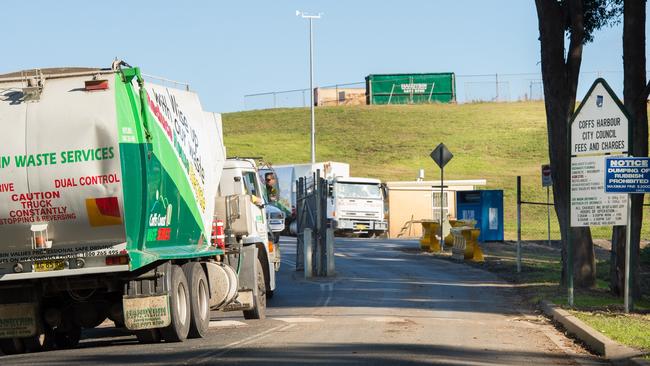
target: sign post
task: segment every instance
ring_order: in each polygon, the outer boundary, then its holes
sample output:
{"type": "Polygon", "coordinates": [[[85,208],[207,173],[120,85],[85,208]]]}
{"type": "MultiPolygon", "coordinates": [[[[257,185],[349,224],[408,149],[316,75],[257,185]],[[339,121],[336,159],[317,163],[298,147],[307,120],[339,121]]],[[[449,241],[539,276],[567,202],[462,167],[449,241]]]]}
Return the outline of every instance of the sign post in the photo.
{"type": "Polygon", "coordinates": [[[549,248],[551,245],[551,240],[550,217],[550,188],[552,185],[551,167],[549,163],[541,166],[542,178],[542,187],[546,187],[547,199],[546,206],[547,204],[547,224],[548,242],[549,248]]]}
{"type": "Polygon", "coordinates": [[[440,247],[440,252],[444,251],[444,240],[443,233],[444,213],[444,167],[453,157],[453,155],[442,142],[430,153],[430,157],[434,160],[441,170],[440,191],[440,240],[442,244],[440,247]]]}
{"type": "MultiPolygon", "coordinates": [[[[593,84],[571,119],[569,135],[570,156],[569,173],[569,186],[570,202],[567,213],[568,225],[566,225],[567,251],[568,298],[569,305],[573,306],[573,253],[571,228],[578,227],[628,225],[629,231],[628,195],[619,193],[605,194],[603,177],[605,173],[605,156],[627,155],[630,151],[629,141],[632,141],[628,124],[629,118],[622,104],[604,79],[598,78],[593,84]]],[[[629,281],[628,275],[625,282],[629,281]]]]}
{"type": "Polygon", "coordinates": [[[628,193],[628,202],[627,207],[628,217],[626,231],[625,262],[624,306],[626,313],[630,311],[632,300],[630,294],[630,258],[631,236],[631,194],[639,194],[650,193],[650,158],[646,157],[608,157],[605,164],[606,168],[605,177],[605,191],[608,193],[628,193]]]}

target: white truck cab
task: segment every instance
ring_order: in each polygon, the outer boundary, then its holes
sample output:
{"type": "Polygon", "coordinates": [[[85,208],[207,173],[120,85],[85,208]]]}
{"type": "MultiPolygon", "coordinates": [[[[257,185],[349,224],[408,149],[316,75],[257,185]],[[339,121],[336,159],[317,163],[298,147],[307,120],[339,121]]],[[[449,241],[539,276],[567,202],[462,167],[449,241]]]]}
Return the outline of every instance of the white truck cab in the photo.
{"type": "Polygon", "coordinates": [[[380,180],[371,178],[343,177],[336,177],[330,180],[329,196],[327,202],[327,213],[335,230],[340,233],[350,233],[376,236],[384,234],[387,229],[387,223],[384,216],[384,198],[380,180]]]}
{"type": "Polygon", "coordinates": [[[273,242],[273,235],[269,227],[263,190],[263,186],[259,178],[257,165],[254,159],[238,158],[228,158],[225,162],[219,187],[219,196],[223,197],[234,196],[243,196],[247,199],[239,202],[246,202],[245,207],[239,207],[246,211],[246,215],[254,220],[242,220],[249,227],[244,231],[248,234],[241,237],[243,244],[264,243],[263,247],[258,249],[259,253],[266,257],[262,262],[269,280],[267,291],[273,291],[275,287],[275,272],[279,267],[280,256],[273,242]]]}

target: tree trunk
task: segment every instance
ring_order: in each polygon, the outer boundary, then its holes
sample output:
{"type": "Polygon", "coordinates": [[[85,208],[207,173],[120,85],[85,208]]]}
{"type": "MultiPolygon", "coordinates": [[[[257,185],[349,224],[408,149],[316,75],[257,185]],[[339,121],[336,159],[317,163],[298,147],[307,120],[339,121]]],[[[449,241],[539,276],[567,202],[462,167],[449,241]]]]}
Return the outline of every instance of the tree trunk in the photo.
{"type": "MultiPolygon", "coordinates": [[[[560,226],[563,246],[562,253],[562,283],[567,284],[567,257],[566,253],[567,245],[566,229],[570,226],[568,212],[570,201],[569,183],[570,175],[570,147],[568,142],[569,122],[575,107],[576,94],[582,54],[582,45],[584,36],[582,0],[568,0],[564,6],[561,2],[545,0],[536,0],[540,35],[541,61],[549,146],[549,155],[552,168],[553,187],[555,208],[560,226]],[[565,60],[565,20],[569,17],[572,29],[569,47],[565,60]]],[[[575,285],[579,287],[592,287],[595,283],[595,256],[589,228],[572,228],[575,285]]]]}
{"type": "MultiPolygon", "coordinates": [[[[648,156],[648,126],[646,78],[645,35],[646,9],[646,0],[624,0],[624,9],[623,50],[624,78],[624,104],[630,116],[629,127],[632,131],[631,156],[642,157],[648,156]]],[[[640,236],[643,212],[643,195],[634,193],[632,200],[631,235],[630,251],[631,265],[630,275],[632,280],[631,293],[634,298],[640,298],[640,289],[638,281],[633,280],[639,278],[639,268],[638,264],[640,236]]],[[[616,226],[612,235],[612,244],[611,289],[614,293],[622,295],[624,286],[625,250],[625,226],[616,226]]]]}

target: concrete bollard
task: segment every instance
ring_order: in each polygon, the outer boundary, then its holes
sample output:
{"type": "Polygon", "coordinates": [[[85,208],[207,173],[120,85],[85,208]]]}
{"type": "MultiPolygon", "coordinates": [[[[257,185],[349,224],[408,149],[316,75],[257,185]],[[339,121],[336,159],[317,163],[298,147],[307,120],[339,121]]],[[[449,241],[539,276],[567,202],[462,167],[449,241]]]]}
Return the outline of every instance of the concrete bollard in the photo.
{"type": "Polygon", "coordinates": [[[313,241],[312,234],[312,230],[306,227],[303,231],[303,246],[304,252],[303,256],[304,260],[304,275],[305,279],[311,278],[313,274],[312,257],[312,245],[313,241]]]}
{"type": "Polygon", "coordinates": [[[327,260],[326,276],[335,276],[335,263],[334,246],[335,240],[334,235],[334,231],[331,227],[326,230],[326,262],[327,260]]]}

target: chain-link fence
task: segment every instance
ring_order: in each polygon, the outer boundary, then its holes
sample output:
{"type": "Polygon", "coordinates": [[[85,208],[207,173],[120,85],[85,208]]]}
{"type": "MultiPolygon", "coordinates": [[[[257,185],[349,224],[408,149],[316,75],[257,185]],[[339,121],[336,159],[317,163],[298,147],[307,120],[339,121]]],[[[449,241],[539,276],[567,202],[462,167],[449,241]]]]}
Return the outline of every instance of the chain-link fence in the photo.
{"type": "MultiPolygon", "coordinates": [[[[553,202],[553,193],[551,187],[542,188],[539,179],[521,180],[520,205],[520,215],[521,239],[528,241],[537,241],[544,242],[550,240],[560,240],[561,237],[559,224],[553,202]]],[[[593,240],[605,240],[610,241],[612,237],[612,226],[605,226],[601,227],[591,227],[591,232],[593,240]]],[[[645,199],[643,213],[644,218],[650,217],[650,195],[645,195],[645,199]]],[[[650,225],[643,225],[641,235],[641,240],[646,241],[650,241],[650,225]]]]}
{"type": "MultiPolygon", "coordinates": [[[[490,74],[465,74],[455,75],[455,82],[453,100],[459,103],[492,102],[504,102],[534,100],[543,100],[543,86],[541,73],[494,73],[490,74]]],[[[310,101],[310,88],[301,89],[274,91],[244,95],[244,110],[279,108],[309,107],[310,101]]],[[[356,82],[342,83],[317,87],[314,92],[316,106],[349,105],[366,104],[366,85],[365,81],[356,82]]],[[[622,89],[623,71],[585,71],[580,74],[579,90],[578,95],[583,95],[594,80],[599,77],[603,77],[616,89],[622,89]]],[[[431,95],[425,96],[424,100],[430,99],[435,102],[435,90],[431,88],[431,95]]]]}

